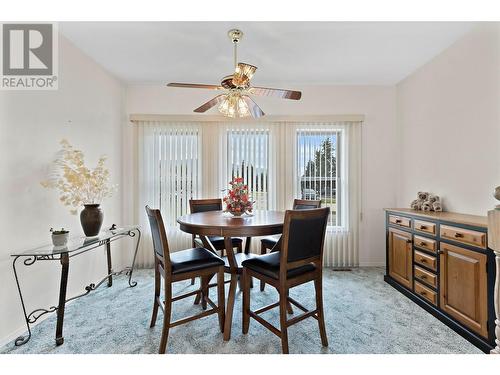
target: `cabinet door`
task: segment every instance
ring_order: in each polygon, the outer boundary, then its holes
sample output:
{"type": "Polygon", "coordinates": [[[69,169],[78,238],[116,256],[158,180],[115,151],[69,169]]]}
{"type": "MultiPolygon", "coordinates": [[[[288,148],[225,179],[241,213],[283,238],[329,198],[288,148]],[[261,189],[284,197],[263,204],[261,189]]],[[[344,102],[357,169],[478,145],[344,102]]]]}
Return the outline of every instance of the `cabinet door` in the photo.
{"type": "Polygon", "coordinates": [[[487,282],[486,265],[487,259],[486,255],[456,246],[441,242],[440,247],[440,305],[441,309],[458,320],[460,322],[484,337],[488,337],[487,326],[487,282]]]}
{"type": "Polygon", "coordinates": [[[391,277],[402,285],[410,289],[412,288],[412,279],[413,275],[412,260],[412,245],[411,234],[403,231],[398,230],[393,228],[389,228],[388,235],[388,245],[389,267],[389,274],[391,277]]]}

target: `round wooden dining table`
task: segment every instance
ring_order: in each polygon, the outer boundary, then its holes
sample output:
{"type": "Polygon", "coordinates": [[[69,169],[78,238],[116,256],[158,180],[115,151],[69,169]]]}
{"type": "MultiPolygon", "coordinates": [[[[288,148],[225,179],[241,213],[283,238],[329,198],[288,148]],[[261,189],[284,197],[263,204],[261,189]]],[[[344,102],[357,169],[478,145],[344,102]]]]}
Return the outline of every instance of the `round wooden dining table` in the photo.
{"type": "MultiPolygon", "coordinates": [[[[239,274],[241,273],[241,258],[234,253],[231,237],[247,237],[247,242],[245,248],[245,253],[249,252],[250,237],[273,235],[282,233],[285,211],[256,211],[250,215],[245,214],[239,217],[236,217],[222,211],[207,211],[180,216],[177,220],[181,230],[187,233],[198,235],[203,243],[204,247],[216,253],[215,249],[207,237],[212,236],[219,236],[224,237],[225,247],[227,255],[227,261],[226,272],[231,273],[230,285],[225,316],[224,333],[224,341],[229,340],[231,335],[232,317],[239,274]]],[[[204,282],[208,285],[209,280],[204,282]]]]}

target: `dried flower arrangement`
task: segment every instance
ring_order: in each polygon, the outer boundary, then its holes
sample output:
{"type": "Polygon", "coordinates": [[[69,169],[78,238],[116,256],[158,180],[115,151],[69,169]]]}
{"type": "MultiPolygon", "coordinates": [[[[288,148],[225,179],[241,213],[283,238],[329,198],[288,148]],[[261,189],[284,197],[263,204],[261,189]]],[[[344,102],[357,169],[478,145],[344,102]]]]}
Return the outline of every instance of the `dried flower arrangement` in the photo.
{"type": "Polygon", "coordinates": [[[232,181],[229,182],[230,188],[228,191],[228,195],[223,198],[223,200],[226,205],[224,212],[229,212],[235,216],[240,216],[247,212],[252,212],[254,202],[250,200],[248,192],[248,186],[243,183],[243,178],[239,177],[235,177],[232,181]]]}
{"type": "Polygon", "coordinates": [[[117,185],[110,184],[109,179],[109,171],[105,166],[106,156],[101,156],[98,160],[97,165],[93,170],[86,167],[84,161],[84,153],[80,150],[75,149],[67,140],[63,139],[60,143],[62,147],[58,154],[57,158],[54,162],[54,171],[49,179],[41,182],[41,185],[47,188],[53,188],[58,190],[60,194],[60,200],[65,206],[74,207],[69,211],[73,214],[76,214],[78,208],[86,204],[100,204],[104,198],[111,196],[116,189],[117,185]]]}
{"type": "Polygon", "coordinates": [[[417,210],[421,210],[427,212],[432,211],[439,212],[443,211],[442,205],[440,201],[440,197],[436,195],[432,194],[428,192],[417,192],[417,199],[412,201],[410,205],[412,209],[417,210]]]}

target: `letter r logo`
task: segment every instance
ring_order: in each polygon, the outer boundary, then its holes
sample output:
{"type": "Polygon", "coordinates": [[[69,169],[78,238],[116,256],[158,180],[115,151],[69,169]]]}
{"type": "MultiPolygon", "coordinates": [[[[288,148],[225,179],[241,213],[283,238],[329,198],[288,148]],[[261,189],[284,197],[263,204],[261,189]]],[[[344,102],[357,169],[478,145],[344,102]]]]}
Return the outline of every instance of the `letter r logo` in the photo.
{"type": "Polygon", "coordinates": [[[53,35],[52,24],[3,24],[3,36],[2,40],[3,56],[3,75],[53,75],[53,35]]]}

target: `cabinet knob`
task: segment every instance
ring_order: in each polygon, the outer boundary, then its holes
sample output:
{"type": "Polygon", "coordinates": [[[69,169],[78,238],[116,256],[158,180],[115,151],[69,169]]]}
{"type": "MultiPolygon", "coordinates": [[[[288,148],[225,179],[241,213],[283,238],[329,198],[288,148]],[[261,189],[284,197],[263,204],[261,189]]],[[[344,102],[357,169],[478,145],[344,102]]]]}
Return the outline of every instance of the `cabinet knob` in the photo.
{"type": "Polygon", "coordinates": [[[425,275],[420,275],[421,280],[422,279],[426,279],[428,277],[425,275]]]}
{"type": "Polygon", "coordinates": [[[406,243],[410,244],[412,242],[411,239],[407,239],[406,242],[406,243]]]}
{"type": "Polygon", "coordinates": [[[455,233],[454,236],[456,238],[460,238],[464,236],[460,233],[455,233]]]}
{"type": "Polygon", "coordinates": [[[424,230],[428,228],[424,225],[422,225],[418,228],[422,230],[424,230]]]}
{"type": "Polygon", "coordinates": [[[420,261],[423,263],[427,263],[427,260],[425,258],[421,258],[420,261]]]}
{"type": "Polygon", "coordinates": [[[426,246],[426,243],[424,242],[420,242],[419,245],[422,246],[426,246]]]}
{"type": "Polygon", "coordinates": [[[426,293],[427,292],[423,291],[418,292],[422,295],[426,295],[426,293]]]}
{"type": "Polygon", "coordinates": [[[401,220],[400,219],[396,219],[395,222],[397,223],[401,223],[401,220]]]}

